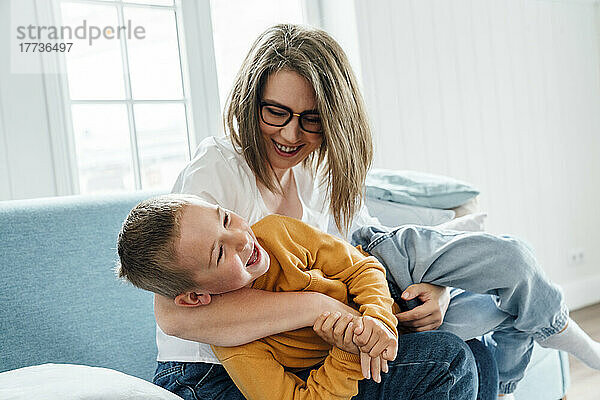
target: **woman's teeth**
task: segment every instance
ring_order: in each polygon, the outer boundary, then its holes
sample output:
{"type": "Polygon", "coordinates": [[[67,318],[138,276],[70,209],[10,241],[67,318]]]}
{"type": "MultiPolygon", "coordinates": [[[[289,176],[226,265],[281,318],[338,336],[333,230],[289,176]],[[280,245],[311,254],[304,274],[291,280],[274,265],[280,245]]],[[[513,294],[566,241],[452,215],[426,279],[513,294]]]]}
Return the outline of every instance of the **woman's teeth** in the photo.
{"type": "Polygon", "coordinates": [[[284,146],[276,142],[274,142],[275,146],[280,150],[287,153],[292,153],[299,149],[302,146],[290,147],[284,146]]]}

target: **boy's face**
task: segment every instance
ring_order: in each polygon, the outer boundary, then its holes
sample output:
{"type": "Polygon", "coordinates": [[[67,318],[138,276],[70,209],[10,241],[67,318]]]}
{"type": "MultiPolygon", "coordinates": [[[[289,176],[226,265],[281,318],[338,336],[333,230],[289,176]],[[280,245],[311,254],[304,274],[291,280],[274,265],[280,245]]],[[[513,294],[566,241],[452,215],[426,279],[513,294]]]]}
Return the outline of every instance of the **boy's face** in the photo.
{"type": "Polygon", "coordinates": [[[199,286],[199,291],[210,294],[217,294],[232,291],[249,285],[257,278],[265,273],[269,267],[269,256],[259,244],[250,227],[245,220],[232,212],[199,200],[184,208],[180,220],[180,238],[175,244],[179,262],[182,267],[191,270],[195,281],[199,286]]]}

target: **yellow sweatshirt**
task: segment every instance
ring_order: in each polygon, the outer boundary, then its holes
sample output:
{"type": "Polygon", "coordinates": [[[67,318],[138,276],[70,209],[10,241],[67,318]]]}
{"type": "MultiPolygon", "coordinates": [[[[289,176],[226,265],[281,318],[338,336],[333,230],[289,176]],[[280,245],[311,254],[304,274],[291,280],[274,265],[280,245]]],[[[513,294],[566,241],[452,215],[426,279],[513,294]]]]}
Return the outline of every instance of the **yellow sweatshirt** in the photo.
{"type": "MultiPolygon", "coordinates": [[[[346,242],[318,230],[298,220],[278,215],[271,215],[254,224],[252,228],[260,244],[270,256],[270,267],[266,273],[254,281],[252,288],[277,292],[286,291],[310,291],[323,293],[346,304],[354,303],[362,314],[381,320],[397,335],[396,325],[397,321],[392,312],[393,301],[390,296],[383,267],[375,258],[366,255],[346,242]]],[[[349,399],[358,393],[358,380],[362,379],[359,356],[343,351],[324,342],[308,327],[260,339],[242,346],[230,347],[212,346],[215,353],[237,386],[247,399],[349,399]],[[295,376],[291,371],[313,367],[322,363],[319,368],[312,371],[306,383],[295,376]]]]}

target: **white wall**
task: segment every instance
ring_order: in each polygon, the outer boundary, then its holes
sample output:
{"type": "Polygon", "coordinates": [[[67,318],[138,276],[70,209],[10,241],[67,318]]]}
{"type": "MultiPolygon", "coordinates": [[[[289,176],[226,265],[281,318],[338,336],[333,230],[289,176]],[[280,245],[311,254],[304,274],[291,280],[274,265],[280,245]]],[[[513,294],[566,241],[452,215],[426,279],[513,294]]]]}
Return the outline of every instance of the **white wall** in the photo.
{"type": "Polygon", "coordinates": [[[481,190],[480,207],[489,213],[488,227],[492,232],[516,234],[534,245],[545,271],[565,288],[569,305],[575,307],[600,300],[600,235],[596,232],[600,222],[600,45],[598,3],[588,1],[495,0],[378,0],[356,2],[364,89],[377,144],[375,166],[426,171],[454,176],[475,184],[481,190]],[[584,261],[577,266],[568,262],[569,251],[584,249],[584,261]]]}

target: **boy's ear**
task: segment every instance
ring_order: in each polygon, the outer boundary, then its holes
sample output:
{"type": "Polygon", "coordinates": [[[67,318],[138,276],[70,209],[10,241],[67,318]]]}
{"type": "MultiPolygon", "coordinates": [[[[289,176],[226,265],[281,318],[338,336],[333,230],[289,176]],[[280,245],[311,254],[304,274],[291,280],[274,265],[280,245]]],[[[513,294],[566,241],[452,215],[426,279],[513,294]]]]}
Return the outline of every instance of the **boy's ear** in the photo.
{"type": "Polygon", "coordinates": [[[209,293],[202,294],[194,292],[187,292],[179,295],[175,297],[174,302],[179,306],[190,307],[194,307],[204,305],[208,305],[211,301],[211,297],[209,293]]]}

